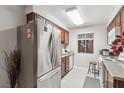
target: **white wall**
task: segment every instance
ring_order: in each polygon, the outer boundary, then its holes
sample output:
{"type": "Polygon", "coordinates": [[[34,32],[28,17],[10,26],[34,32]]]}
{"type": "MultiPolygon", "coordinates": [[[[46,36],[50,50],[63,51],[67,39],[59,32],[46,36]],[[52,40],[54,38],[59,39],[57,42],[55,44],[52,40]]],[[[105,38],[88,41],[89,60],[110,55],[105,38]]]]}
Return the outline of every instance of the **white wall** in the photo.
{"type": "Polygon", "coordinates": [[[6,30],[11,28],[15,28],[17,26],[21,25],[25,23],[25,17],[26,19],[25,14],[25,10],[24,6],[21,6],[17,5],[19,6],[15,5],[1,5],[0,8],[0,31],[6,30]]]}
{"type": "Polygon", "coordinates": [[[15,28],[7,30],[3,31],[0,31],[0,89],[2,87],[7,88],[5,87],[9,87],[9,83],[7,74],[6,70],[7,72],[6,68],[5,63],[5,56],[4,52],[5,50],[8,54],[11,50],[12,51],[16,48],[17,44],[17,29],[15,28]]]}
{"type": "Polygon", "coordinates": [[[26,5],[25,8],[25,14],[27,14],[33,12],[33,5],[26,5]]]}
{"type": "Polygon", "coordinates": [[[0,87],[9,87],[9,83],[5,67],[5,58],[3,50],[4,52],[5,50],[9,52],[10,51],[11,51],[16,48],[17,40],[17,34],[16,34],[17,32],[16,27],[20,25],[24,25],[26,21],[25,20],[25,10],[24,6],[10,6],[6,5],[4,6],[0,6],[0,14],[1,12],[0,17],[0,87]]]}
{"type": "Polygon", "coordinates": [[[104,48],[108,48],[107,41],[107,37],[106,24],[100,24],[102,25],[97,25],[89,27],[77,29],[73,29],[71,30],[70,28],[70,32],[69,41],[70,39],[69,43],[70,41],[69,46],[70,50],[74,50],[75,54],[74,56],[75,58],[74,62],[75,66],[79,67],[88,68],[88,64],[90,60],[93,60],[98,58],[99,56],[99,50],[104,48]],[[79,53],[77,52],[78,50],[77,46],[78,48],[77,38],[77,34],[81,34],[82,33],[94,33],[94,52],[93,54],[89,54],[79,53]]]}

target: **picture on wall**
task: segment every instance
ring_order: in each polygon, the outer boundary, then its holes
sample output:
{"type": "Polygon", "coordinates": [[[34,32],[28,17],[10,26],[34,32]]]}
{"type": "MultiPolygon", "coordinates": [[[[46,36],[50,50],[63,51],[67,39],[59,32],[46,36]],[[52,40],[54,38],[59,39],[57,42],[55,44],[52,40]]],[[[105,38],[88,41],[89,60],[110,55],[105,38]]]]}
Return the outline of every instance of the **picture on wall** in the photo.
{"type": "Polygon", "coordinates": [[[93,33],[90,33],[86,34],[78,34],[78,53],[93,53],[93,49],[94,47],[93,48],[94,42],[94,38],[93,40],[94,35],[93,37],[94,34],[93,33]]]}

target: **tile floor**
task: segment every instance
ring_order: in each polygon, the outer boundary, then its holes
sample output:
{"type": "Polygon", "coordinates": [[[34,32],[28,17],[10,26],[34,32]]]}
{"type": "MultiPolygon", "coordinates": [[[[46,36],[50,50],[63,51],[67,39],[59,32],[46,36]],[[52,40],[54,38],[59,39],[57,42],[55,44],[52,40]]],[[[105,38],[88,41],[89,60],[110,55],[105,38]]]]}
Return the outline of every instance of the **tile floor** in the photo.
{"type": "Polygon", "coordinates": [[[83,88],[83,83],[84,85],[85,78],[87,74],[87,69],[82,69],[75,67],[61,80],[61,88],[83,88]]]}
{"type": "Polygon", "coordinates": [[[61,81],[61,88],[83,88],[86,76],[91,76],[92,78],[92,75],[88,75],[87,73],[87,69],[80,68],[76,67],[74,67],[61,81]]]}

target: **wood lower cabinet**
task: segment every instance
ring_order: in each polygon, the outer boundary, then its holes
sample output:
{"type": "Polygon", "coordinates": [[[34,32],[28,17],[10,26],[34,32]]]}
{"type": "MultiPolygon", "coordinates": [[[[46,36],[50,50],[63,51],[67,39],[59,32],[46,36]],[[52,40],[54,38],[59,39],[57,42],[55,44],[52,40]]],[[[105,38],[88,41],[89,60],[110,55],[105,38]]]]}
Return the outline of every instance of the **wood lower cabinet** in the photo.
{"type": "Polygon", "coordinates": [[[113,78],[110,73],[109,70],[108,71],[105,65],[104,66],[104,79],[103,77],[104,81],[103,79],[104,84],[103,82],[104,86],[103,84],[104,88],[124,88],[124,80],[120,80],[116,78],[113,78]]]}
{"type": "Polygon", "coordinates": [[[63,78],[66,73],[66,61],[65,57],[61,59],[61,78],[63,78]]]}
{"type": "Polygon", "coordinates": [[[69,56],[67,56],[66,59],[66,73],[70,72],[69,71],[69,56]]]}
{"type": "Polygon", "coordinates": [[[120,80],[114,79],[115,84],[114,82],[114,88],[124,88],[124,81],[120,80]]]}
{"type": "Polygon", "coordinates": [[[61,60],[61,78],[63,78],[69,71],[69,56],[65,56],[67,57],[63,57],[61,60]]]}

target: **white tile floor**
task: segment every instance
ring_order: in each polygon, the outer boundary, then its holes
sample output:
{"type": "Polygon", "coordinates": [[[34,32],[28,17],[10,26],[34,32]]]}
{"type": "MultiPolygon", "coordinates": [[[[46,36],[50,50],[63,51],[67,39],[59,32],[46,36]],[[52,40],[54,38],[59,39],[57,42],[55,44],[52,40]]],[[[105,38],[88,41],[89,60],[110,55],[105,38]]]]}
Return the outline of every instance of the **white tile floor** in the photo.
{"type": "MultiPolygon", "coordinates": [[[[86,69],[75,67],[61,80],[61,88],[83,88],[86,76],[94,77],[93,74],[87,74],[87,71],[89,70],[86,69]]],[[[99,79],[99,77],[95,77],[98,79],[99,79]]]]}
{"type": "Polygon", "coordinates": [[[87,69],[82,69],[75,67],[61,80],[61,88],[83,88],[84,83],[86,75],[87,75],[87,69]]]}

